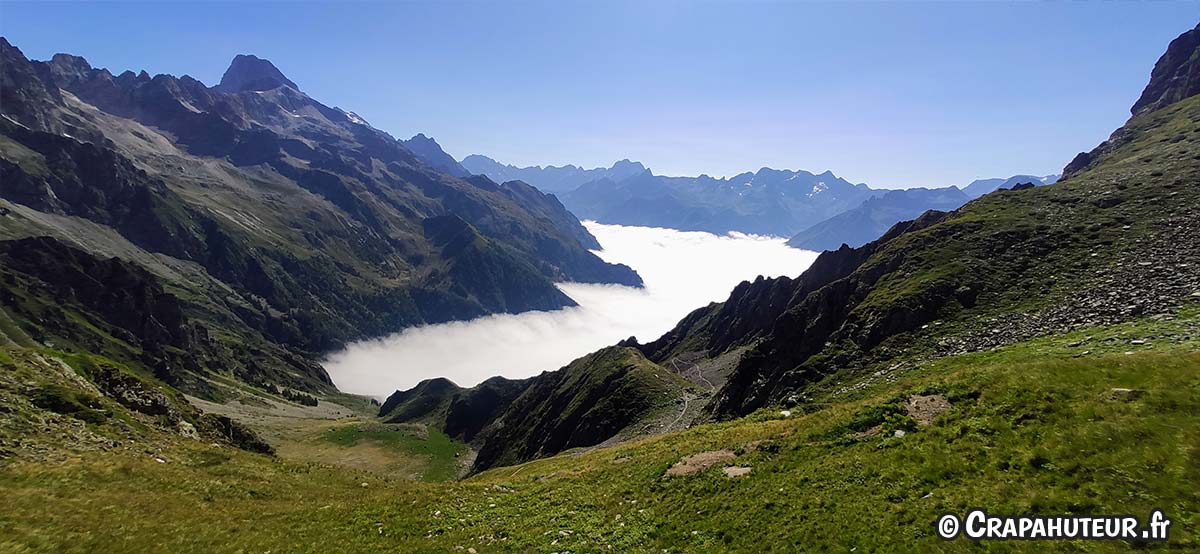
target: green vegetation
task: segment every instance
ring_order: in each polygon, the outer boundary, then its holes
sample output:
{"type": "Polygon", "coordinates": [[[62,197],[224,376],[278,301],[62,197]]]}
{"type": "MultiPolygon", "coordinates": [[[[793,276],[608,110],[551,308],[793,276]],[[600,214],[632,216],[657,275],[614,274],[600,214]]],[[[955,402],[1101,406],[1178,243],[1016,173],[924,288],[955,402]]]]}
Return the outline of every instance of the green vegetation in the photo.
{"type": "Polygon", "coordinates": [[[691,384],[680,376],[648,360],[636,349],[625,347],[608,347],[578,359],[557,371],[545,373],[530,380],[530,384],[509,406],[499,418],[499,423],[484,430],[474,468],[478,470],[521,462],[576,447],[593,446],[642,421],[648,415],[674,406],[691,384]]]}
{"type": "Polygon", "coordinates": [[[108,418],[109,413],[103,409],[103,402],[96,396],[80,392],[58,384],[47,384],[33,390],[29,396],[32,404],[40,408],[60,414],[67,415],[89,423],[97,424],[102,422],[108,418]]]}
{"type": "MultiPolygon", "coordinates": [[[[1141,516],[1160,506],[1174,522],[1168,547],[1185,550],[1200,548],[1200,494],[1195,484],[1200,481],[1200,309],[1194,307],[1173,316],[1046,337],[999,349],[937,360],[847,394],[829,394],[785,419],[777,410],[612,447],[490,470],[463,482],[431,485],[388,479],[354,470],[288,462],[174,438],[165,464],[147,456],[106,453],[49,464],[12,463],[0,469],[8,507],[0,517],[0,550],[20,552],[237,551],[324,552],[332,545],[343,551],[445,552],[460,546],[481,552],[630,551],[893,551],[902,544],[913,550],[976,551],[980,545],[961,539],[945,543],[932,534],[937,515],[980,507],[1003,514],[1130,513],[1141,516]],[[949,410],[903,436],[855,434],[852,427],[866,415],[916,394],[942,394],[952,402],[949,410]],[[752,467],[750,475],[730,480],[716,466],[692,476],[664,478],[665,469],[685,455],[720,449],[736,450],[739,458],[726,464],[752,467]]],[[[414,453],[411,434],[346,426],[329,429],[323,439],[343,447],[377,440],[414,453]]],[[[987,542],[986,551],[1124,551],[1130,544],[1091,542],[987,542]]],[[[432,434],[423,452],[445,456],[447,442],[432,434]]]]}
{"type": "Polygon", "coordinates": [[[325,432],[323,439],[331,443],[347,448],[353,447],[361,443],[373,443],[394,451],[402,455],[419,457],[424,460],[424,468],[421,474],[422,481],[441,482],[456,478],[461,472],[460,457],[466,453],[466,446],[453,440],[438,429],[415,425],[352,424],[333,427],[325,432]]]}

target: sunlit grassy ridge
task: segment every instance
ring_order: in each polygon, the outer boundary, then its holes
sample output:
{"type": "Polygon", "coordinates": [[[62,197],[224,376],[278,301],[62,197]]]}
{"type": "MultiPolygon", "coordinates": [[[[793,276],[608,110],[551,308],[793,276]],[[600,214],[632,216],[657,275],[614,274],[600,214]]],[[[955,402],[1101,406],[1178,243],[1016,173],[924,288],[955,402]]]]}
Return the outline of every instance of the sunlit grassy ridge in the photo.
{"type": "MultiPolygon", "coordinates": [[[[0,550],[88,552],[147,551],[448,551],[458,546],[483,552],[700,551],[968,551],[980,546],[964,540],[944,542],[932,535],[936,516],[977,507],[1004,514],[1130,513],[1142,516],[1159,506],[1175,521],[1169,546],[1185,550],[1200,547],[1195,531],[1200,511],[1200,351],[1197,310],[1192,309],[1171,320],[1153,320],[1038,339],[1002,349],[937,360],[842,397],[829,396],[807,413],[784,418],[775,410],[618,446],[495,469],[464,482],[435,485],[381,479],[367,473],[292,463],[176,439],[166,464],[141,455],[91,455],[45,466],[18,464],[0,470],[7,505],[0,517],[0,550]],[[888,435],[859,436],[849,426],[864,414],[912,393],[943,392],[953,405],[930,424],[899,438],[888,435]],[[683,456],[717,448],[742,453],[731,464],[753,467],[749,476],[729,480],[717,466],[692,476],[664,478],[664,471],[683,456]],[[1114,387],[1143,391],[1135,399],[1112,392],[1114,387]],[[1076,343],[1090,336],[1085,357],[1076,343]]],[[[1130,546],[1123,543],[984,542],[987,551],[1121,551],[1130,546]]]]}

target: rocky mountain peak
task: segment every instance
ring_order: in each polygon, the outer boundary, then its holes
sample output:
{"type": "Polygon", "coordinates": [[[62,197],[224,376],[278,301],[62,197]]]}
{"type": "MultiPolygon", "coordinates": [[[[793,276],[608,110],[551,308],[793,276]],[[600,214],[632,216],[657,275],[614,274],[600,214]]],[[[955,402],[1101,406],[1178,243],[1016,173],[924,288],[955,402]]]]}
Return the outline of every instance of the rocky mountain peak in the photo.
{"type": "Polygon", "coordinates": [[[1182,34],[1170,43],[1166,52],[1160,57],[1151,73],[1151,77],[1141,96],[1131,108],[1131,114],[1136,115],[1143,112],[1156,110],[1200,93],[1200,24],[1196,27],[1182,34]]]}
{"type": "Polygon", "coordinates": [[[247,91],[262,91],[269,90],[284,86],[299,90],[298,86],[281,73],[269,60],[259,58],[253,55],[239,54],[232,60],[231,64],[224,74],[220,82],[215,88],[220,91],[231,93],[247,91]]]}

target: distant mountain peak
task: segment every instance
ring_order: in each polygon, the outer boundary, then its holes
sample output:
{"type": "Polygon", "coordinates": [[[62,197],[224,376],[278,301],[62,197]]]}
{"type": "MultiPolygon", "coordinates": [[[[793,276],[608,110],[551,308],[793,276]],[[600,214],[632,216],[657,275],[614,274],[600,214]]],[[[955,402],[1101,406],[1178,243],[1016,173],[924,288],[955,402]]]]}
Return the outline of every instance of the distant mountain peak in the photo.
{"type": "Polygon", "coordinates": [[[446,153],[439,143],[433,138],[422,133],[418,133],[408,140],[400,140],[402,144],[429,165],[443,172],[459,177],[466,177],[472,174],[456,161],[453,157],[446,153]]]}
{"type": "Polygon", "coordinates": [[[233,93],[247,91],[264,91],[286,86],[299,91],[299,87],[285,76],[268,60],[245,54],[235,56],[216,88],[223,92],[233,93]]]}

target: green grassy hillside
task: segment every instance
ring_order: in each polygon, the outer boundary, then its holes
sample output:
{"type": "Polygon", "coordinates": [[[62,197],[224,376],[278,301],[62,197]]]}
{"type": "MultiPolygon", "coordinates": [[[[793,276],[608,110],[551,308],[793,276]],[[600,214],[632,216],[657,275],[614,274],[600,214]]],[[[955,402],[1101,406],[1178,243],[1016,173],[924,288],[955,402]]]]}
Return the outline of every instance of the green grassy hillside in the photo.
{"type": "MultiPolygon", "coordinates": [[[[486,552],[713,551],[978,551],[982,545],[963,540],[945,542],[933,535],[933,523],[939,514],[982,506],[996,513],[1146,513],[1159,506],[1175,521],[1170,543],[1147,546],[1182,551],[1199,548],[1200,497],[1196,487],[1200,457],[1200,305],[1171,316],[1045,337],[986,352],[949,357],[848,392],[829,392],[806,413],[763,411],[737,421],[707,425],[614,447],[495,469],[456,484],[424,485],[316,464],[296,464],[180,438],[160,437],[162,464],[148,454],[114,451],[67,455],[52,463],[8,462],[0,469],[0,488],[6,491],[6,509],[0,517],[1,549],[14,552],[249,551],[323,552],[333,544],[343,551],[486,552]],[[666,477],[667,469],[687,455],[729,449],[731,458],[691,475],[666,477]],[[949,406],[905,418],[902,407],[913,396],[941,396],[949,406]],[[722,466],[750,467],[747,476],[725,477],[722,466]]],[[[1125,551],[1128,543],[983,542],[986,551],[1125,551]]]]}

